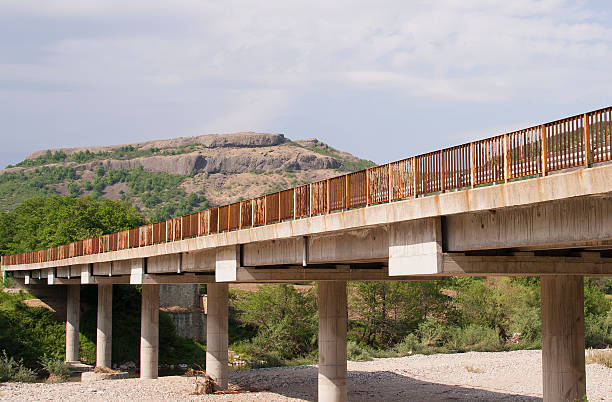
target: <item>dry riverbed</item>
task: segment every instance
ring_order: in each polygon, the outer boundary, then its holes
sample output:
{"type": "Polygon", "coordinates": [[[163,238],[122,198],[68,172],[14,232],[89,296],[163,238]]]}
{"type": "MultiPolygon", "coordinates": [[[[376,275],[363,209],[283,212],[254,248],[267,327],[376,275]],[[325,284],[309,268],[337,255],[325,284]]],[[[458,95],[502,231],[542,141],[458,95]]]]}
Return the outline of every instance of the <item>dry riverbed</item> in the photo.
{"type": "MultiPolygon", "coordinates": [[[[348,362],[349,401],[471,401],[476,400],[539,401],[542,395],[540,351],[516,351],[512,352],[454,354],[377,359],[369,362],[348,362]]],[[[230,382],[238,387],[255,389],[254,391],[235,394],[213,395],[191,395],[195,388],[194,378],[184,377],[163,377],[156,380],[125,379],[82,383],[77,382],[58,384],[18,384],[12,383],[0,385],[0,399],[10,401],[80,401],[84,400],[97,401],[255,401],[317,400],[317,366],[300,366],[267,369],[236,371],[230,372],[230,382]]],[[[596,364],[588,364],[587,369],[587,391],[589,401],[612,401],[612,369],[596,364]]]]}

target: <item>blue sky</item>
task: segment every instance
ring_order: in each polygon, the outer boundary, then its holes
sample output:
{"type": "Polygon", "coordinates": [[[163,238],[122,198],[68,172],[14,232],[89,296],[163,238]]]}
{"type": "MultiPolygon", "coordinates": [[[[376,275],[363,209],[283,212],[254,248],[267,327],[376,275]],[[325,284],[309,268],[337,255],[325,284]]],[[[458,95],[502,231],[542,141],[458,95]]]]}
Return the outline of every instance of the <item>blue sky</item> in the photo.
{"type": "Polygon", "coordinates": [[[610,105],[612,90],[612,5],[606,2],[548,0],[373,1],[232,1],[74,0],[0,0],[0,167],[22,160],[27,154],[40,148],[114,144],[182,136],[243,131],[280,132],[293,139],[316,137],[333,146],[381,163],[610,105]]]}

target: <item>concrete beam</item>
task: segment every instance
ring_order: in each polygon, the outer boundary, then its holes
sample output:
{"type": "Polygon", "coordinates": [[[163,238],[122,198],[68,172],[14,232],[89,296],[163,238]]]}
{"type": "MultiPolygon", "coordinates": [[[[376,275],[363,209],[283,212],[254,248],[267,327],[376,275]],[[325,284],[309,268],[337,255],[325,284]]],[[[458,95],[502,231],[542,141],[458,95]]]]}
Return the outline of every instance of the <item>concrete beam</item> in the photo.
{"type": "Polygon", "coordinates": [[[299,266],[257,268],[249,267],[242,267],[238,269],[236,282],[246,282],[250,283],[265,282],[274,283],[293,282],[316,281],[335,281],[339,280],[346,281],[367,281],[404,280],[434,280],[443,278],[438,276],[389,277],[388,271],[386,267],[374,268],[352,268],[348,265],[338,265],[335,267],[324,267],[318,268],[314,266],[310,266],[306,268],[299,266]]]}
{"type": "Polygon", "coordinates": [[[240,266],[240,246],[236,245],[234,246],[222,247],[217,249],[215,273],[217,282],[225,282],[236,281],[237,277],[237,270],[240,266]]]}
{"type": "Polygon", "coordinates": [[[152,257],[147,258],[146,271],[151,274],[158,273],[180,273],[181,271],[182,261],[181,254],[172,254],[170,255],[163,255],[152,257]]]}
{"type": "Polygon", "coordinates": [[[141,329],[140,369],[140,378],[145,379],[154,379],[158,377],[158,359],[159,337],[159,285],[143,284],[142,289],[141,329]]]}
{"type": "Polygon", "coordinates": [[[137,259],[131,260],[130,275],[129,284],[142,284],[145,271],[146,260],[144,259],[137,259]]]}
{"type": "Polygon", "coordinates": [[[80,284],[75,285],[69,285],[67,288],[67,310],[66,333],[66,340],[65,344],[66,350],[66,362],[79,362],[79,330],[80,308],[80,284]]]}
{"type": "Polygon", "coordinates": [[[591,246],[595,247],[607,244],[612,240],[612,197],[582,197],[530,205],[521,207],[469,213],[445,217],[445,237],[446,251],[453,252],[488,249],[511,248],[522,248],[543,249],[591,246]]]}
{"type": "Polygon", "coordinates": [[[605,276],[612,275],[612,258],[586,257],[559,257],[526,255],[504,256],[469,256],[446,253],[443,256],[443,265],[442,275],[460,275],[487,276],[491,275],[512,276],[557,275],[576,275],[605,276]]]}
{"type": "Polygon", "coordinates": [[[545,402],[568,401],[581,401],[586,395],[585,349],[584,332],[584,285],[582,276],[549,276],[541,278],[542,328],[542,351],[543,393],[545,402]]]}
{"type": "Polygon", "coordinates": [[[397,223],[390,226],[388,238],[389,238],[389,276],[436,274],[442,272],[442,243],[441,222],[441,218],[430,218],[426,219],[397,223]]]}
{"type": "Polygon", "coordinates": [[[112,284],[110,285],[98,285],[97,328],[96,351],[96,366],[101,367],[106,367],[111,368],[112,336],[112,284]]]}
{"type": "Polygon", "coordinates": [[[207,311],[206,334],[206,371],[215,381],[221,389],[227,389],[228,383],[228,284],[224,283],[207,284],[207,311]]]}
{"type": "Polygon", "coordinates": [[[341,402],[347,401],[347,352],[346,348],[347,342],[347,293],[345,281],[318,282],[319,330],[319,362],[318,385],[318,401],[341,402]]]}

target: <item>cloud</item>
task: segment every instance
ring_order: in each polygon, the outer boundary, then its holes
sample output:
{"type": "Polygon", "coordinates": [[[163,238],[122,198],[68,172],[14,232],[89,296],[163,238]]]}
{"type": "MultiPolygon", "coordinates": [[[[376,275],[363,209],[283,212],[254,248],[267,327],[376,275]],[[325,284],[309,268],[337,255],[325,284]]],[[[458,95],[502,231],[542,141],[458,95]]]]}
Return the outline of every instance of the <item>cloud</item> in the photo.
{"type": "MultiPolygon", "coordinates": [[[[219,130],[263,128],[283,115],[301,113],[295,109],[305,95],[323,97],[332,92],[391,92],[413,102],[520,103],[540,97],[556,102],[587,102],[608,97],[612,87],[608,72],[612,61],[612,28],[606,3],[596,11],[583,1],[547,0],[499,0],[382,1],[223,1],[178,0],[174,2],[134,0],[45,1],[3,0],[0,9],[0,77],[0,107],[19,91],[35,98],[36,91],[81,92],[74,103],[86,96],[105,101],[108,111],[114,107],[142,109],[164,103],[176,105],[175,120],[180,121],[181,113],[193,113],[184,118],[186,126],[219,130]],[[213,99],[216,107],[196,112],[183,105],[199,103],[202,98],[213,99]]],[[[23,108],[40,102],[24,100],[23,108]]]]}

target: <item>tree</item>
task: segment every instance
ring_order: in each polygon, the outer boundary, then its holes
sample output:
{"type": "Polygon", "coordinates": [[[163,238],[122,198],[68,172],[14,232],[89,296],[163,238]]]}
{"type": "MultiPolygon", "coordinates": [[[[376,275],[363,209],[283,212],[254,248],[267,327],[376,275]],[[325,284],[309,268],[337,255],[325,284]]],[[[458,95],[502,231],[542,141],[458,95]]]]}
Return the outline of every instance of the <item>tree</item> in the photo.
{"type": "Polygon", "coordinates": [[[145,218],[133,207],[128,203],[104,199],[100,200],[89,197],[81,198],[52,196],[46,198],[36,197],[28,200],[20,205],[13,211],[0,216],[0,234],[2,238],[0,242],[0,250],[4,255],[43,249],[69,243],[75,241],[137,227],[146,223],[145,218]]]}
{"type": "Polygon", "coordinates": [[[393,282],[354,282],[349,285],[349,309],[352,313],[352,320],[351,325],[358,341],[373,346],[389,346],[402,339],[411,331],[415,330],[422,321],[429,315],[434,315],[444,320],[454,319],[454,311],[451,307],[450,299],[440,291],[445,281],[403,282],[393,282]]]}
{"type": "Polygon", "coordinates": [[[298,291],[294,287],[286,285],[269,285],[260,287],[257,292],[242,294],[233,301],[234,306],[239,312],[239,319],[257,328],[257,335],[252,339],[249,351],[255,357],[261,358],[271,354],[283,359],[287,359],[308,354],[316,349],[317,341],[318,325],[316,299],[314,289],[307,291],[298,291]]]}

